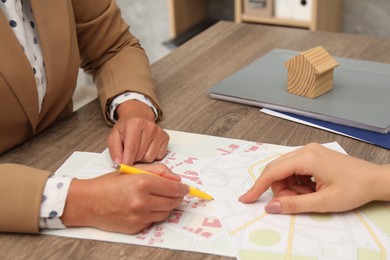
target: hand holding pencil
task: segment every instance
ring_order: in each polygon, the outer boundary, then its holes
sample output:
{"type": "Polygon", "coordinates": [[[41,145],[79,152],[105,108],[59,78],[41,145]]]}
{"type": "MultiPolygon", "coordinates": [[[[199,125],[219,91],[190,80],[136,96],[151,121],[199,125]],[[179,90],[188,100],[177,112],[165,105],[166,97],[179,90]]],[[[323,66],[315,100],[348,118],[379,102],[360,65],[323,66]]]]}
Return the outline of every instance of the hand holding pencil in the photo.
{"type": "Polygon", "coordinates": [[[85,226],[98,228],[102,230],[130,234],[134,234],[148,227],[154,223],[166,220],[175,209],[181,205],[184,197],[188,194],[189,190],[188,186],[180,182],[180,178],[174,174],[163,164],[144,164],[137,166],[143,171],[152,172],[162,177],[160,178],[143,174],[139,174],[131,176],[115,171],[90,179],[73,179],[67,198],[63,214],[61,218],[65,226],[69,227],[78,226],[76,227],[85,226]]]}
{"type": "MultiPolygon", "coordinates": [[[[130,166],[122,164],[115,164],[114,167],[115,168],[119,171],[126,174],[144,174],[151,175],[159,177],[162,177],[158,175],[153,173],[152,173],[130,166]]],[[[210,195],[202,191],[191,186],[189,186],[189,195],[203,199],[208,200],[213,200],[213,197],[210,195]]]]}

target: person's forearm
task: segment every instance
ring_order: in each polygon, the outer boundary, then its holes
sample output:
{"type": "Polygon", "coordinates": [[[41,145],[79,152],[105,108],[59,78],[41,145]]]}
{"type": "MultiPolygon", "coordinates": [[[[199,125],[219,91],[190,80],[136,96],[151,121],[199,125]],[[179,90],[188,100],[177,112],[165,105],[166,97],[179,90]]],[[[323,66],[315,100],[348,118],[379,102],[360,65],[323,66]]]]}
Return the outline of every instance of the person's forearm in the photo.
{"type": "Polygon", "coordinates": [[[152,109],[151,109],[145,104],[139,101],[135,100],[129,100],[124,102],[117,107],[117,112],[119,117],[124,116],[133,116],[145,118],[149,120],[154,122],[155,118],[155,116],[152,109]]]}
{"type": "Polygon", "coordinates": [[[372,174],[374,175],[372,181],[373,185],[372,187],[368,186],[369,188],[373,190],[374,194],[374,200],[383,201],[390,201],[390,164],[388,165],[378,165],[378,170],[372,173],[366,173],[368,174],[372,174]]]}
{"type": "Polygon", "coordinates": [[[69,188],[68,195],[63,214],[61,218],[64,225],[68,227],[77,226],[91,226],[92,220],[87,217],[91,215],[87,212],[88,210],[88,206],[93,204],[91,203],[93,198],[89,197],[89,192],[94,188],[85,186],[86,181],[77,179],[73,179],[69,188]]]}
{"type": "MultiPolygon", "coordinates": [[[[116,123],[118,119],[118,114],[117,107],[126,102],[127,101],[133,100],[134,101],[138,101],[145,104],[148,108],[152,110],[154,114],[156,120],[158,119],[159,113],[158,109],[147,96],[138,93],[132,92],[126,92],[116,97],[112,100],[110,102],[107,107],[108,111],[109,119],[114,123],[116,123]]],[[[133,106],[134,102],[130,102],[130,104],[127,108],[127,104],[123,105],[126,107],[125,110],[134,110],[133,106]]],[[[122,110],[124,109],[122,106],[122,110]]]]}

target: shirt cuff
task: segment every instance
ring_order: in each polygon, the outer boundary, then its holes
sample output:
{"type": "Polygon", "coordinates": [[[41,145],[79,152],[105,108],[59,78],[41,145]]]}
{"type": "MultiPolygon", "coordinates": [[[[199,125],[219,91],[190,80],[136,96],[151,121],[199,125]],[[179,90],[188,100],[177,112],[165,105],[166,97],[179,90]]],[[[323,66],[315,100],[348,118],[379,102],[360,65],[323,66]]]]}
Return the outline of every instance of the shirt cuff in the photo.
{"type": "Polygon", "coordinates": [[[145,104],[151,108],[155,116],[155,120],[159,119],[158,118],[158,113],[157,109],[153,104],[148,97],[142,94],[137,93],[133,92],[127,92],[118,96],[111,100],[111,102],[108,108],[109,119],[114,123],[116,123],[117,119],[115,115],[115,111],[118,106],[124,102],[128,100],[136,100],[141,102],[145,104]]]}
{"type": "Polygon", "coordinates": [[[39,225],[40,229],[48,228],[52,229],[56,229],[65,228],[60,218],[62,216],[66,201],[72,177],[67,176],[63,176],[51,175],[48,179],[45,186],[42,198],[40,214],[40,220],[39,225]]]}

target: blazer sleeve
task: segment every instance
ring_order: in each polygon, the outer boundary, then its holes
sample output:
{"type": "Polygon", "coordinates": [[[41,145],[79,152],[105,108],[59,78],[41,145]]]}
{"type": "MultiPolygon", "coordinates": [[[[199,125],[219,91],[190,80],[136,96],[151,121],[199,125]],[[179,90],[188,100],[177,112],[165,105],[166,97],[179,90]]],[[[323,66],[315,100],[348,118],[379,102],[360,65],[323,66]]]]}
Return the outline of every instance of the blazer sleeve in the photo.
{"type": "Polygon", "coordinates": [[[0,232],[39,233],[39,219],[43,190],[50,173],[48,172],[20,165],[12,164],[0,164],[0,218],[0,232]]]}
{"type": "Polygon", "coordinates": [[[107,122],[109,123],[106,106],[112,98],[127,91],[135,92],[143,94],[149,97],[153,104],[158,108],[159,116],[162,114],[155,90],[148,59],[138,40],[129,31],[129,26],[122,18],[120,10],[114,0],[72,0],[76,24],[78,41],[81,60],[81,66],[87,73],[91,74],[98,89],[98,93],[101,108],[105,116],[107,122]]]}

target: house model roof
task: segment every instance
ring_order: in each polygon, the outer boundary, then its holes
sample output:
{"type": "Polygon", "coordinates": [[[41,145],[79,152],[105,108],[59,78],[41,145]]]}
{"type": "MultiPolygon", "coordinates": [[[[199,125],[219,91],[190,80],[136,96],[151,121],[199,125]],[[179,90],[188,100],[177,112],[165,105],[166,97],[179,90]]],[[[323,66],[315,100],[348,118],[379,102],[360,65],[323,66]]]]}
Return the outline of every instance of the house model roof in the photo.
{"type": "MultiPolygon", "coordinates": [[[[315,70],[316,74],[321,74],[337,67],[338,65],[337,61],[321,46],[317,46],[319,47],[316,47],[301,53],[298,56],[302,55],[304,59],[312,65],[315,70]]],[[[289,67],[289,61],[287,61],[285,65],[289,67]]]]}
{"type": "Polygon", "coordinates": [[[333,88],[333,69],[338,66],[337,62],[323,47],[319,46],[306,51],[305,51],[290,59],[283,64],[288,68],[287,85],[287,91],[290,93],[310,98],[315,98],[329,91],[333,88]]]}

